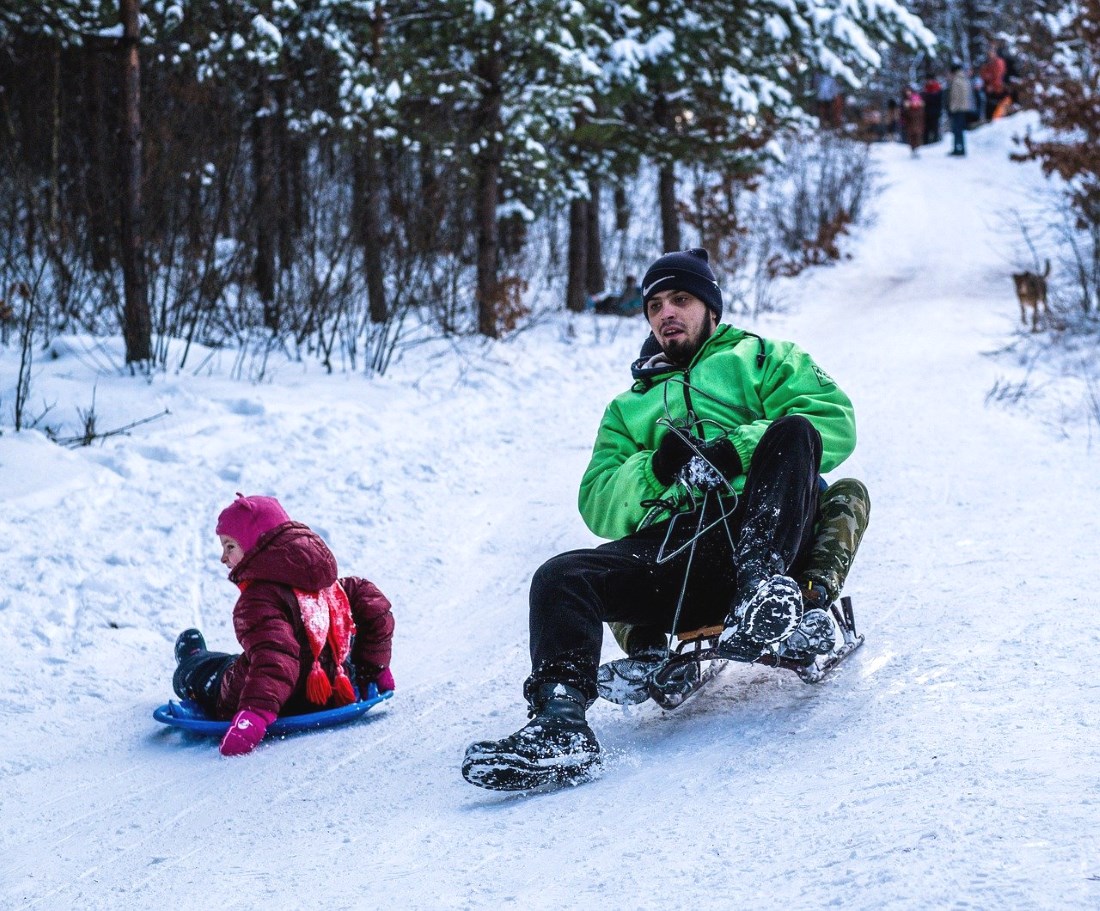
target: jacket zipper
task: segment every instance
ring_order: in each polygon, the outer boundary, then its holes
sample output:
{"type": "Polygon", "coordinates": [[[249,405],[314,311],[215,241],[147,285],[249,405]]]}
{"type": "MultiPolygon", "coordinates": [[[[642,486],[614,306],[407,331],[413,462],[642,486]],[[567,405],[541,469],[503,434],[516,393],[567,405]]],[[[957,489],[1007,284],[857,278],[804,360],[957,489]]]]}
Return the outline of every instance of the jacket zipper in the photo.
{"type": "Polygon", "coordinates": [[[690,431],[694,436],[697,425],[697,419],[694,413],[690,392],[690,368],[685,368],[683,375],[683,386],[687,420],[690,431]]]}

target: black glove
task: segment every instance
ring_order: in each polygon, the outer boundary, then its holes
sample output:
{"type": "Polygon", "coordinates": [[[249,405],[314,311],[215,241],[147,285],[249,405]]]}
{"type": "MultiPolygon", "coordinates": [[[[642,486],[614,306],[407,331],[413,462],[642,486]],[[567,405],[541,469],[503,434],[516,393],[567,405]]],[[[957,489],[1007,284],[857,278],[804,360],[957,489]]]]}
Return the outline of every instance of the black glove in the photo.
{"type": "Polygon", "coordinates": [[[660,442],[652,457],[652,466],[655,477],[666,487],[672,484],[678,474],[690,460],[695,453],[687,441],[675,429],[669,429],[660,442]]]}
{"type": "Polygon", "coordinates": [[[713,467],[728,481],[743,473],[743,465],[740,456],[729,439],[723,437],[706,443],[699,447],[700,452],[713,467]]]}

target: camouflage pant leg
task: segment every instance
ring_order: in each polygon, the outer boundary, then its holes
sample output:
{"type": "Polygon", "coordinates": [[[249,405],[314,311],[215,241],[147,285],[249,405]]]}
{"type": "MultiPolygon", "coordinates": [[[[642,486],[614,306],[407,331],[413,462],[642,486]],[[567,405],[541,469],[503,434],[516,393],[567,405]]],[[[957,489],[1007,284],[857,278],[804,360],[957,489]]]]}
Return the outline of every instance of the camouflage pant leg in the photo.
{"type": "MultiPolygon", "coordinates": [[[[818,521],[815,526],[815,540],[808,562],[801,575],[801,583],[804,588],[816,583],[824,588],[831,603],[838,598],[845,582],[862,538],[869,523],[870,502],[868,490],[859,480],[847,478],[833,483],[820,497],[818,521]]],[[[610,628],[621,649],[629,655],[649,646],[667,642],[663,631],[657,628],[636,626],[629,623],[610,623],[610,628]]]]}
{"type": "Polygon", "coordinates": [[[815,540],[808,562],[801,575],[803,587],[818,583],[824,588],[830,601],[835,601],[843,587],[861,540],[869,523],[870,502],[867,488],[858,480],[846,478],[831,484],[820,497],[818,522],[815,527],[815,540]]]}
{"type": "Polygon", "coordinates": [[[667,648],[667,637],[664,631],[657,627],[642,626],[624,622],[612,622],[608,624],[620,648],[628,655],[636,654],[645,649],[652,647],[667,648]]]}

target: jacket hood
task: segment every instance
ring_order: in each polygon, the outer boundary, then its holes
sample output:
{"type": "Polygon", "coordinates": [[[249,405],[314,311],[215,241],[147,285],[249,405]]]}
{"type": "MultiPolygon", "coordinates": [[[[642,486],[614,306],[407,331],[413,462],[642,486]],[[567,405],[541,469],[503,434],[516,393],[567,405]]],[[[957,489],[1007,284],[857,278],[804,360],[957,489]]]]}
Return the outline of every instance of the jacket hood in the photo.
{"type": "Polygon", "coordinates": [[[306,525],[295,522],[287,522],[265,533],[230,573],[228,578],[235,583],[250,581],[268,581],[307,591],[318,591],[331,585],[337,580],[337,566],[335,558],[323,540],[306,525]]]}

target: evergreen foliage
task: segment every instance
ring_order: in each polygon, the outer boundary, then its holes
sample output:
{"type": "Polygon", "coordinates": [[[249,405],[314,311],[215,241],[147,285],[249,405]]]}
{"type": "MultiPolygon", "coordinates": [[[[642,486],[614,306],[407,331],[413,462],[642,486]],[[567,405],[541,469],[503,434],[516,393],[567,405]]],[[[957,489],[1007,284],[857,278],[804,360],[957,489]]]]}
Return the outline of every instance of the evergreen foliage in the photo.
{"type": "MultiPolygon", "coordinates": [[[[577,0],[147,0],[142,5],[143,228],[155,334],[213,343],[257,336],[374,366],[383,365],[410,314],[431,320],[444,330],[502,334],[523,314],[523,288],[566,271],[555,240],[548,260],[533,264],[527,255],[532,227],[553,224],[568,206],[585,242],[568,245],[587,258],[578,278],[578,295],[602,283],[598,193],[607,184],[621,194],[643,165],[659,169],[662,195],[643,207],[660,212],[666,244],[678,240],[685,213],[677,186],[689,171],[718,186],[746,188],[765,162],[781,157],[779,138],[809,125],[813,75],[824,71],[855,88],[892,44],[927,51],[935,39],[900,3],[842,4],[817,0],[744,4],[710,0],[631,3],[577,0]]],[[[106,0],[8,4],[0,12],[0,128],[5,136],[0,239],[0,279],[50,290],[36,313],[44,332],[111,329],[120,307],[121,30],[117,3],[106,0]]]]}

